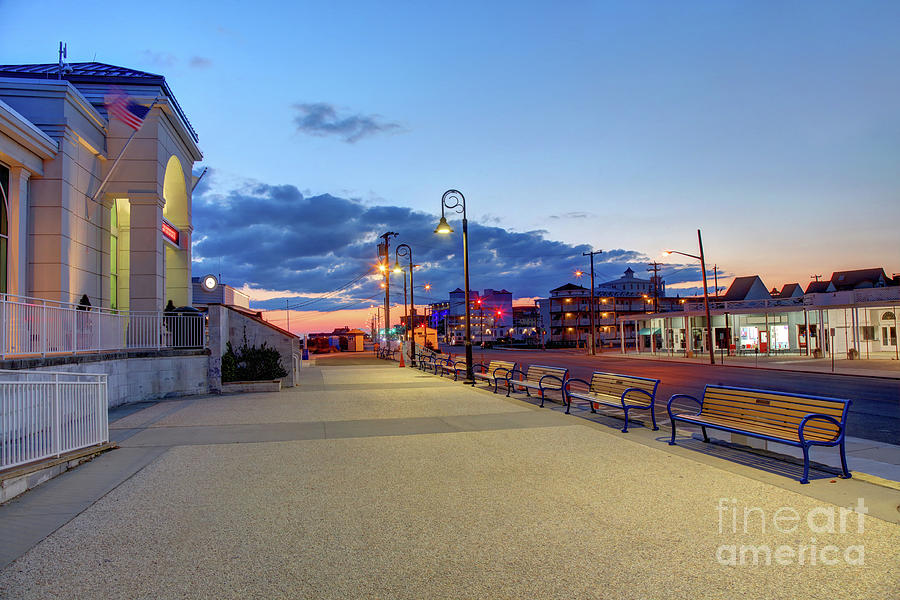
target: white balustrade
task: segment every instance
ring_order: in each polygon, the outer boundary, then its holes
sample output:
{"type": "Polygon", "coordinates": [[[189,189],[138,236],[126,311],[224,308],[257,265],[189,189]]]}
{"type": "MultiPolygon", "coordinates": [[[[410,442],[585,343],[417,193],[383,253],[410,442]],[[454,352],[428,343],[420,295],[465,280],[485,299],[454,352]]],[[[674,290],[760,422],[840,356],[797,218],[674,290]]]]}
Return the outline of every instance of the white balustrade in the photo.
{"type": "Polygon", "coordinates": [[[20,370],[10,371],[0,370],[0,470],[10,468],[107,442],[109,438],[107,410],[107,375],[20,370]]]}

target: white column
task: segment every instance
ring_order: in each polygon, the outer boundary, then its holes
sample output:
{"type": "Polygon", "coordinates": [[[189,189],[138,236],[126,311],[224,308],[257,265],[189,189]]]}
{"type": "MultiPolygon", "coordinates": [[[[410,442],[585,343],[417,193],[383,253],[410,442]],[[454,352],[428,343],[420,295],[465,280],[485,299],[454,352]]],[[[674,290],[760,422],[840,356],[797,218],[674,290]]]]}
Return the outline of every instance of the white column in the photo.
{"type": "Polygon", "coordinates": [[[156,192],[140,192],[130,191],[129,195],[130,205],[130,255],[129,292],[130,296],[129,309],[133,311],[158,311],[164,308],[165,276],[165,254],[161,231],[163,201],[156,192]]]}
{"type": "Polygon", "coordinates": [[[30,173],[22,167],[12,167],[10,171],[9,194],[8,201],[9,205],[8,224],[7,287],[8,294],[28,295],[28,289],[26,280],[27,266],[27,250],[28,184],[30,173]]]}

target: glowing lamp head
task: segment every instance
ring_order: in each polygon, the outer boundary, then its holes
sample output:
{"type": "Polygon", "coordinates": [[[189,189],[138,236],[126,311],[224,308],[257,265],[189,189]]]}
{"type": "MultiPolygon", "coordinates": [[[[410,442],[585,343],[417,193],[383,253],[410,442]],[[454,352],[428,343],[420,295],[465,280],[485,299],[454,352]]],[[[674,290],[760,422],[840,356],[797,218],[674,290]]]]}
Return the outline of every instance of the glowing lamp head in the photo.
{"type": "Polygon", "coordinates": [[[424,288],[425,290],[429,290],[431,289],[431,285],[429,284],[425,284],[424,288]]]}
{"type": "Polygon", "coordinates": [[[211,274],[201,277],[201,285],[204,291],[209,292],[213,292],[217,288],[218,284],[216,277],[211,274]]]}
{"type": "Polygon", "coordinates": [[[455,231],[452,229],[444,216],[442,216],[434,232],[440,234],[449,234],[455,231]]]}
{"type": "Polygon", "coordinates": [[[583,271],[579,270],[576,270],[574,273],[576,277],[580,278],[583,274],[583,271]]]}
{"type": "Polygon", "coordinates": [[[386,271],[386,267],[383,263],[379,263],[378,265],[378,269],[382,272],[384,272],[386,271]]]}
{"type": "Polygon", "coordinates": [[[399,261],[395,261],[395,264],[392,269],[394,273],[401,273],[402,269],[399,263],[399,261]]]}

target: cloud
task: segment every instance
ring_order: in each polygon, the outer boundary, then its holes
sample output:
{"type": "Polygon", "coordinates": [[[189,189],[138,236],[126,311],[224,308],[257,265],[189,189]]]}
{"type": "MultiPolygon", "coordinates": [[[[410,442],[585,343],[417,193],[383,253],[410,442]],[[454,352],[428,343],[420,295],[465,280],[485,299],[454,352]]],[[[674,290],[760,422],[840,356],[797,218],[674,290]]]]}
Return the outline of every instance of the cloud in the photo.
{"type": "Polygon", "coordinates": [[[363,138],[381,133],[395,132],[402,129],[398,123],[384,121],[380,115],[365,115],[361,114],[339,115],[337,110],[333,105],[325,103],[304,103],[295,104],[293,108],[297,111],[294,121],[299,132],[320,137],[334,136],[341,137],[348,143],[354,143],[363,138]]]}
{"type": "Polygon", "coordinates": [[[559,215],[550,215],[549,218],[557,220],[564,219],[575,219],[592,218],[597,216],[594,213],[578,211],[563,213],[559,215]]]}
{"type": "Polygon", "coordinates": [[[166,52],[162,52],[150,50],[143,50],[141,53],[141,61],[147,63],[157,66],[167,68],[173,67],[177,63],[177,59],[173,54],[166,52]]]}
{"type": "Polygon", "coordinates": [[[210,67],[213,65],[213,61],[208,58],[199,56],[195,56],[190,59],[189,64],[190,67],[198,69],[205,69],[210,67]]]}
{"type": "MultiPolygon", "coordinates": [[[[254,307],[284,309],[286,297],[293,308],[310,311],[352,310],[378,303],[383,295],[376,269],[376,238],[387,230],[401,233],[391,241],[391,263],[395,261],[394,249],[402,242],[413,248],[416,304],[445,300],[450,291],[464,284],[459,222],[449,219],[458,233],[447,237],[432,234],[439,216],[385,203],[374,205],[327,194],[306,195],[293,185],[276,185],[251,181],[223,191],[216,172],[212,168],[195,192],[193,202],[194,246],[194,275],[221,271],[223,281],[235,287],[258,290],[254,307]],[[420,288],[428,282],[431,291],[420,288]]],[[[470,220],[469,227],[471,289],[506,288],[515,298],[546,297],[551,289],[570,282],[588,285],[588,278],[576,279],[573,272],[587,269],[587,258],[581,255],[591,248],[548,239],[543,231],[512,232],[492,225],[470,220]]],[[[599,283],[619,278],[628,266],[644,279],[649,258],[638,250],[610,249],[595,257],[595,280],[599,283]]],[[[661,273],[667,284],[698,280],[700,271],[696,265],[666,265],[661,273]]],[[[391,288],[393,301],[403,303],[403,277],[394,275],[391,288]]]]}

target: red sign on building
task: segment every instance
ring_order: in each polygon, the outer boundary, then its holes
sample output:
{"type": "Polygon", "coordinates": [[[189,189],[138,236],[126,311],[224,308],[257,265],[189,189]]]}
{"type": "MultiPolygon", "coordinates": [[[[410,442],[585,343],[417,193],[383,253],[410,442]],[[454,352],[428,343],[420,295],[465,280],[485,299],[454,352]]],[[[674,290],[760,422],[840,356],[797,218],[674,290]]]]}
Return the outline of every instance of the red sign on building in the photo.
{"type": "Polygon", "coordinates": [[[179,230],[167,222],[162,220],[161,227],[161,231],[164,237],[170,241],[177,246],[179,243],[179,238],[180,234],[179,230]]]}

